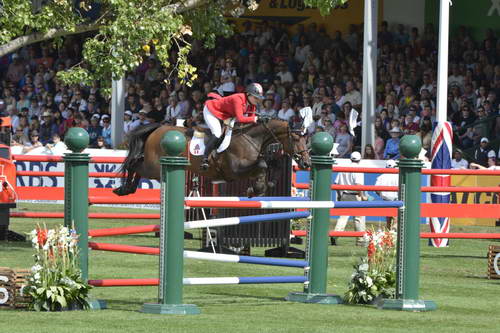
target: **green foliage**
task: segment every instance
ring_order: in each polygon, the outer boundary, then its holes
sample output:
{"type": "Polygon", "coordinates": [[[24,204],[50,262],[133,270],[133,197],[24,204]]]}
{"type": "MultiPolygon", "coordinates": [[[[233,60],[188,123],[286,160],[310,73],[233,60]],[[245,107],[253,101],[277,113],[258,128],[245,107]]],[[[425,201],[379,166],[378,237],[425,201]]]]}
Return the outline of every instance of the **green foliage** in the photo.
{"type": "Polygon", "coordinates": [[[396,273],[394,269],[383,271],[379,271],[369,268],[366,258],[363,258],[360,264],[354,266],[355,271],[351,278],[347,291],[344,296],[344,301],[349,304],[370,304],[378,298],[393,298],[395,293],[396,277],[396,273]]]}
{"type": "MultiPolygon", "coordinates": [[[[100,0],[101,10],[99,19],[90,23],[83,14],[92,8],[93,1],[85,0],[77,2],[80,8],[74,8],[74,0],[48,0],[39,8],[33,8],[32,0],[3,0],[3,8],[0,12],[0,57],[7,51],[1,49],[21,36],[28,36],[34,33],[46,33],[53,29],[58,30],[60,37],[74,32],[86,25],[96,25],[95,34],[86,39],[83,50],[83,61],[66,72],[59,72],[57,77],[69,84],[85,84],[90,85],[92,81],[100,80],[102,89],[108,90],[112,78],[117,79],[138,66],[144,58],[154,54],[165,70],[164,77],[167,81],[174,76],[178,77],[182,84],[190,85],[196,77],[196,68],[189,64],[190,40],[194,38],[202,41],[205,47],[214,48],[216,36],[229,36],[232,32],[232,28],[226,21],[225,14],[239,15],[247,8],[254,10],[258,4],[254,1],[216,0],[212,1],[200,0],[181,1],[157,0],[132,1],[126,0],[100,0]]],[[[317,7],[323,15],[328,14],[333,7],[344,4],[348,0],[305,0],[306,5],[317,7]]],[[[9,52],[30,43],[23,41],[16,44],[9,52]]],[[[30,41],[35,42],[44,38],[30,41]]]]}

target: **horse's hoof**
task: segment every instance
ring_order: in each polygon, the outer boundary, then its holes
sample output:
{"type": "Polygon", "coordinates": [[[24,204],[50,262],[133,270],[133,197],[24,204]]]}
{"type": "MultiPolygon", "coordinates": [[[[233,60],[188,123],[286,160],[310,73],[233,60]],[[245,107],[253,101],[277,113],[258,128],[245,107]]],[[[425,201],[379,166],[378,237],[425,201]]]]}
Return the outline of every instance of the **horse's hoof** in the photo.
{"type": "Polygon", "coordinates": [[[126,194],[122,192],[124,192],[122,187],[117,187],[119,188],[115,188],[112,192],[119,196],[122,196],[126,194]]]}
{"type": "Polygon", "coordinates": [[[130,194],[135,193],[135,189],[131,189],[127,187],[121,186],[122,187],[115,188],[112,192],[119,196],[124,196],[130,194]]]}
{"type": "Polygon", "coordinates": [[[255,194],[253,187],[249,187],[247,190],[247,197],[250,198],[256,195],[255,194]]]}
{"type": "Polygon", "coordinates": [[[267,183],[267,187],[270,188],[274,188],[276,186],[276,182],[274,181],[268,181],[267,183]]]}

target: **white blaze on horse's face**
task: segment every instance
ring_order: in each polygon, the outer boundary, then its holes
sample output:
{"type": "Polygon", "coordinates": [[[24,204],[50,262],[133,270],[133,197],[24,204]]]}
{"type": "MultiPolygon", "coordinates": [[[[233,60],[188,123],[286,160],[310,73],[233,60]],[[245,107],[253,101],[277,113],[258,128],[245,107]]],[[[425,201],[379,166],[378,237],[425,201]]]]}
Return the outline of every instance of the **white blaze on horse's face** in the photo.
{"type": "Polygon", "coordinates": [[[311,163],[309,154],[307,148],[306,141],[306,137],[297,133],[291,133],[292,144],[293,148],[293,157],[299,165],[300,168],[305,169],[309,168],[311,163]]]}

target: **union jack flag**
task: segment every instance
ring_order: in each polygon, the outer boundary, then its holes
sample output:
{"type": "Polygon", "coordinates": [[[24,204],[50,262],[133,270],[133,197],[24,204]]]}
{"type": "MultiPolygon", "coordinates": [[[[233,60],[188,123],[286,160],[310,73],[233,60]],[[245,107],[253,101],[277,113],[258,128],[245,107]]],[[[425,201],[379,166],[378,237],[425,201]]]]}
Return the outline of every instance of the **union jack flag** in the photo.
{"type": "MultiPolygon", "coordinates": [[[[453,134],[451,124],[448,122],[438,122],[432,136],[431,147],[431,165],[432,169],[451,169],[452,139],[453,134]]],[[[449,233],[450,225],[450,221],[448,217],[432,217],[430,220],[430,226],[431,232],[440,233],[449,233]]],[[[431,175],[431,186],[450,186],[451,180],[451,175],[431,175]]],[[[450,199],[450,193],[437,192],[437,193],[431,192],[431,203],[449,203],[450,199]]],[[[444,247],[448,246],[448,239],[433,238],[435,239],[430,239],[429,244],[435,247],[444,247]]]]}

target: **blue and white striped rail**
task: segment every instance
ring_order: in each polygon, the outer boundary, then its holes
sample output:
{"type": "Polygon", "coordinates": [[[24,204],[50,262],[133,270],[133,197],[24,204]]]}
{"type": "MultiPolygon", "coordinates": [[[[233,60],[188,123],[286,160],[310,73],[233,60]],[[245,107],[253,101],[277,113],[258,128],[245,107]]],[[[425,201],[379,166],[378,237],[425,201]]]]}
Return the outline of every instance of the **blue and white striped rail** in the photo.
{"type": "Polygon", "coordinates": [[[310,216],[310,212],[306,211],[300,212],[288,212],[268,214],[248,216],[235,217],[193,221],[185,222],[184,225],[185,229],[189,229],[211,227],[218,227],[232,225],[245,224],[249,224],[259,222],[263,222],[280,220],[289,219],[302,218],[306,218],[310,216]]]}
{"type": "Polygon", "coordinates": [[[204,278],[183,278],[183,285],[214,285],[221,284],[219,285],[228,284],[261,284],[284,283],[305,283],[308,279],[304,276],[273,276],[269,277],[226,277],[204,278]]]}
{"type": "Polygon", "coordinates": [[[204,260],[223,262],[254,264],[276,266],[293,267],[304,268],[309,266],[308,262],[301,260],[281,259],[260,257],[246,256],[219,254],[191,251],[184,251],[184,258],[204,260]]]}
{"type": "Polygon", "coordinates": [[[326,208],[396,208],[404,206],[402,201],[236,201],[238,202],[217,200],[213,197],[201,197],[196,200],[185,200],[185,206],[193,208],[247,208],[270,209],[303,209],[326,208]]]}

